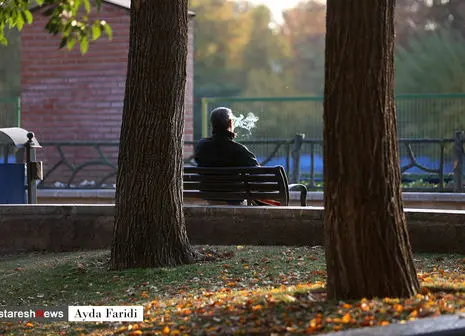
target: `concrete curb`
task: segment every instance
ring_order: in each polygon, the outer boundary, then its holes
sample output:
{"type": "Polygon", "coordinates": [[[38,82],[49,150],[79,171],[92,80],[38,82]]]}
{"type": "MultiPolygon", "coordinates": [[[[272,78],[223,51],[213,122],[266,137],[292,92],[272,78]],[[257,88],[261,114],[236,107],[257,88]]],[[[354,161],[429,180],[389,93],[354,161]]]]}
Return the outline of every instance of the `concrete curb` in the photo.
{"type": "Polygon", "coordinates": [[[394,324],[383,327],[373,327],[354,329],[345,331],[323,334],[326,336],[461,336],[465,335],[465,314],[458,314],[456,315],[448,315],[431,318],[425,318],[403,324],[394,324]]]}
{"type": "MultiPolygon", "coordinates": [[[[255,245],[312,246],[324,244],[323,207],[242,207],[186,205],[184,211],[189,239],[195,244],[222,245],[255,245]]],[[[0,205],[0,254],[15,253],[22,251],[69,251],[79,249],[87,249],[108,248],[111,243],[114,219],[114,204],[76,205],[40,205],[0,205]]],[[[465,210],[449,210],[405,209],[411,246],[415,252],[465,254],[465,210]]]]}

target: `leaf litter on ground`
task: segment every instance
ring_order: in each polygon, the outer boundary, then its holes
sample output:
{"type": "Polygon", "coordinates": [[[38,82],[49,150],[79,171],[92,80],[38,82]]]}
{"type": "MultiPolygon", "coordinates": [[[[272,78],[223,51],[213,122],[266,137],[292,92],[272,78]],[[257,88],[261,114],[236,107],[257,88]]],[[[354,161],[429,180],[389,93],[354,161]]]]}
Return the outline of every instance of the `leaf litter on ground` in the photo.
{"type": "Polygon", "coordinates": [[[25,255],[0,259],[0,272],[11,276],[0,279],[0,296],[2,304],[57,305],[144,305],[144,323],[60,323],[38,324],[31,321],[0,324],[0,334],[11,335],[26,333],[50,335],[182,335],[313,334],[362,327],[381,326],[397,323],[404,323],[421,318],[465,311],[465,260],[463,256],[449,255],[416,255],[415,260],[422,289],[420,294],[408,299],[387,298],[341,302],[326,301],[324,252],[321,247],[241,247],[201,246],[197,248],[203,257],[197,264],[170,268],[116,272],[107,270],[108,251],[98,251],[67,253],[62,260],[59,255],[39,254],[25,255]]]}

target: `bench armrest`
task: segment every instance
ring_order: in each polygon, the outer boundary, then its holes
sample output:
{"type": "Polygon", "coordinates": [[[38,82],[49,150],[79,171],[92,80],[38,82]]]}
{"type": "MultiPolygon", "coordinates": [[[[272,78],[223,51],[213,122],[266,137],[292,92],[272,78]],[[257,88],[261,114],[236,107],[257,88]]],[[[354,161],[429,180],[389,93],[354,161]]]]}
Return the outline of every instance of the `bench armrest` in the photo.
{"type": "Polygon", "coordinates": [[[289,190],[292,191],[300,191],[300,200],[301,206],[306,206],[307,188],[305,185],[301,184],[290,184],[289,186],[289,190]]]}

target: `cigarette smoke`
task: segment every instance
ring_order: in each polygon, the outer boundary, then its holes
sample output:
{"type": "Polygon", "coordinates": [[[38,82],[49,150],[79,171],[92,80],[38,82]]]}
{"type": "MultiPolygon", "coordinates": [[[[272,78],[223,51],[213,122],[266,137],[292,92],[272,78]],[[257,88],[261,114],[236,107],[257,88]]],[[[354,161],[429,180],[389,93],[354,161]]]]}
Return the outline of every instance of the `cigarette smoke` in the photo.
{"type": "Polygon", "coordinates": [[[233,116],[234,128],[240,128],[246,131],[247,135],[251,135],[251,130],[256,127],[256,124],[259,119],[257,116],[250,112],[249,112],[245,118],[243,114],[241,114],[238,116],[233,116]]]}

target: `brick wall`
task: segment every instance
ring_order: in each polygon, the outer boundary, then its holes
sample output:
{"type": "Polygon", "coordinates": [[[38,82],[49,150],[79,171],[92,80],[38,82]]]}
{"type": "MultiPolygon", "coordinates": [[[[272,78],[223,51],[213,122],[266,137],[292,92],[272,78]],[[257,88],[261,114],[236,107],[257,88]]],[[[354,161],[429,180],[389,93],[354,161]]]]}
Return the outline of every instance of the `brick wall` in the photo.
{"type": "MultiPolygon", "coordinates": [[[[58,50],[60,38],[52,36],[44,30],[47,19],[39,10],[34,11],[34,24],[25,26],[22,32],[21,41],[22,91],[21,97],[22,127],[35,132],[39,141],[118,141],[120,130],[126,76],[130,18],[128,9],[103,2],[100,16],[111,24],[114,38],[110,41],[104,36],[92,45],[86,55],[81,55],[77,43],[74,50],[70,52],[66,49],[58,50]]],[[[189,32],[189,54],[188,59],[185,108],[185,141],[193,140],[193,17],[190,15],[189,32]]],[[[97,151],[89,148],[73,149],[68,148],[65,152],[69,154],[70,162],[77,165],[91,157],[97,157],[97,151]]],[[[59,158],[58,150],[43,148],[41,158],[45,163],[45,170],[50,169],[59,158]]],[[[115,163],[117,154],[114,147],[108,147],[105,152],[115,163]]],[[[191,155],[192,146],[186,146],[185,155],[191,155]]],[[[68,176],[67,169],[57,175],[68,176]]],[[[90,174],[83,172],[83,176],[90,174]]]]}

